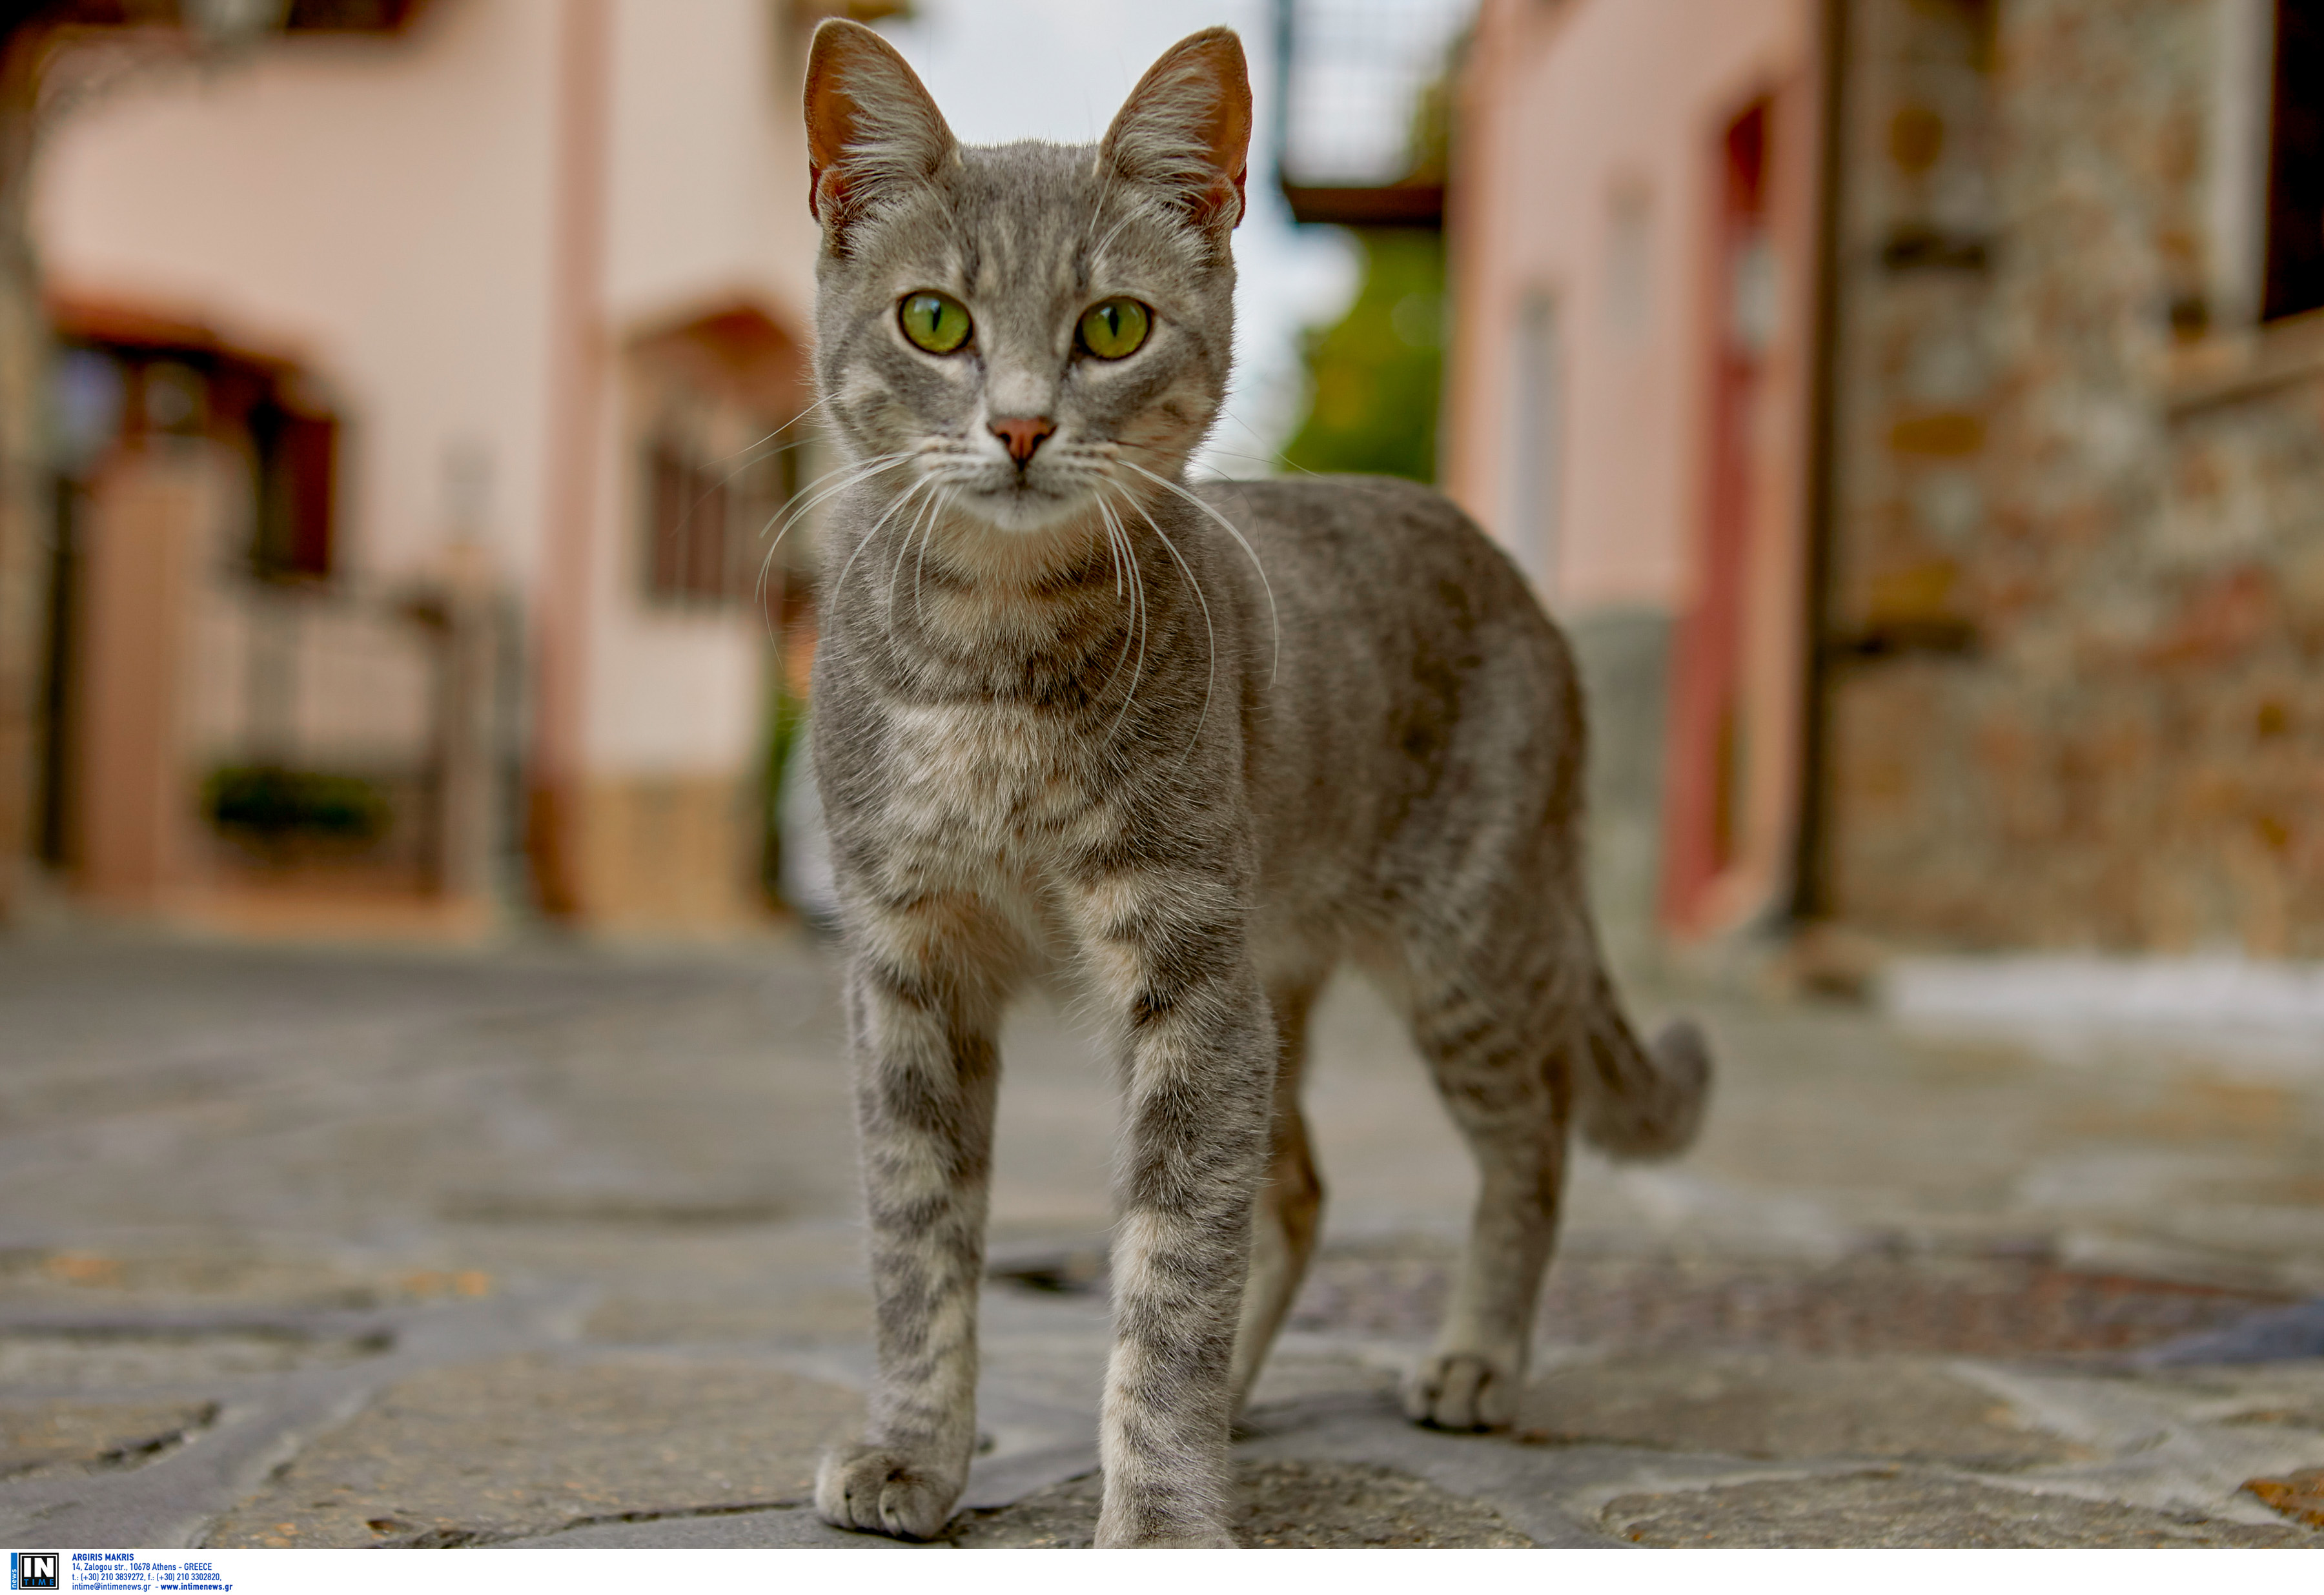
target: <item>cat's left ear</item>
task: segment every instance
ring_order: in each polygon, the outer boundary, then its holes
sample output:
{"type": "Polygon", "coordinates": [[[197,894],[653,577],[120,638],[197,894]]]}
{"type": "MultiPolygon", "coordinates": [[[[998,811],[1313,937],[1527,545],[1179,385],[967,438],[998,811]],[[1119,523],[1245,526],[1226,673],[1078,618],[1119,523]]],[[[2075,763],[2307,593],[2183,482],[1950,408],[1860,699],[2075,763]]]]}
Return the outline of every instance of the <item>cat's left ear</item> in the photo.
{"type": "Polygon", "coordinates": [[[1239,38],[1230,28],[1215,27],[1193,34],[1172,48],[1143,77],[1118,115],[1101,144],[1101,161],[1128,180],[1167,189],[1202,229],[1221,235],[1241,220],[1252,111],[1246,61],[1239,38]]]}
{"type": "Polygon", "coordinates": [[[855,219],[901,187],[929,181],[954,153],[954,139],[927,88],[892,45],[870,28],[841,18],[821,23],[812,40],[803,92],[810,170],[810,208],[835,248],[844,248],[845,230],[855,219]]]}

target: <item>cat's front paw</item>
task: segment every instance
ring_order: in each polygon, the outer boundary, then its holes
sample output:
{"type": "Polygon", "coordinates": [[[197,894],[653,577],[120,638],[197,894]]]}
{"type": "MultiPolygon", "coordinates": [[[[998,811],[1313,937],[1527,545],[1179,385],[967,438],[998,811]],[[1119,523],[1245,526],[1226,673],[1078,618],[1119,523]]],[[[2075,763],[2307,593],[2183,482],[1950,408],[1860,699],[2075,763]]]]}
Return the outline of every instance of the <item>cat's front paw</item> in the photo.
{"type": "Polygon", "coordinates": [[[959,1475],[899,1450],[867,1445],[837,1450],[825,1456],[818,1471],[816,1491],[816,1512],[826,1522],[837,1527],[911,1540],[932,1540],[944,1531],[964,1481],[959,1475]]]}
{"type": "Polygon", "coordinates": [[[1425,1359],[1407,1379],[1403,1397],[1407,1417],[1421,1424],[1451,1431],[1474,1432],[1508,1427],[1514,1420],[1521,1382],[1517,1370],[1481,1352],[1462,1351],[1436,1353],[1425,1359]]]}

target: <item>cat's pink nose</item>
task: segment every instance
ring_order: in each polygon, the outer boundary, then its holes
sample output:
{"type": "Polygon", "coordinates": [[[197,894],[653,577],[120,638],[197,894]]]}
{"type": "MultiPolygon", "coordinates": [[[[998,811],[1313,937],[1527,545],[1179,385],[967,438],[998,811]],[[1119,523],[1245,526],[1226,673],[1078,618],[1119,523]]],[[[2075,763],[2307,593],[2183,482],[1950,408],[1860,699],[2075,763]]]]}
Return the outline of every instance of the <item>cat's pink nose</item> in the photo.
{"type": "Polygon", "coordinates": [[[1028,462],[1043,440],[1056,430],[1056,421],[1045,417],[996,419],[989,423],[989,429],[1002,440],[1011,458],[1020,466],[1028,462]]]}

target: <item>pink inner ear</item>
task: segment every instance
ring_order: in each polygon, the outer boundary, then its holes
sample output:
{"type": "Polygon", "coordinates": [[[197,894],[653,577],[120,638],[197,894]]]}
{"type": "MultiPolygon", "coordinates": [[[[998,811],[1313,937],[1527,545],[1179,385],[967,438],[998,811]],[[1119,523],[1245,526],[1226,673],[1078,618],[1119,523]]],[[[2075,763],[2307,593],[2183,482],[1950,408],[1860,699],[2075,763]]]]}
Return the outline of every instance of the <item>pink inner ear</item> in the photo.
{"type": "Polygon", "coordinates": [[[1204,227],[1214,226],[1231,203],[1235,207],[1234,226],[1239,227],[1247,211],[1247,166],[1225,181],[1213,183],[1204,189],[1195,199],[1192,208],[1197,224],[1204,227]]]}
{"type": "Polygon", "coordinates": [[[844,167],[823,167],[810,164],[809,213],[821,224],[837,220],[845,207],[850,185],[844,167]]]}
{"type": "Polygon", "coordinates": [[[1243,172],[1237,172],[1230,180],[1210,186],[1194,198],[1194,223],[1206,228],[1215,228],[1221,217],[1225,217],[1227,207],[1234,207],[1234,226],[1243,226],[1243,172]]]}

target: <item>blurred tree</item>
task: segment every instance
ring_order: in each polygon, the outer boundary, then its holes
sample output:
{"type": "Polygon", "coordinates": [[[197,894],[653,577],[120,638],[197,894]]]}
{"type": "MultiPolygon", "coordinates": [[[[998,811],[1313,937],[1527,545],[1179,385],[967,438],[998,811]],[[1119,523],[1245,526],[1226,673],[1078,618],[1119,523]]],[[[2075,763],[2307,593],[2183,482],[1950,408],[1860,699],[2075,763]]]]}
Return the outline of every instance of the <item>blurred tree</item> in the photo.
{"type": "Polygon", "coordinates": [[[1446,312],[1442,202],[1454,131],[1453,94],[1470,38],[1465,31],[1452,41],[1442,69],[1422,88],[1411,109],[1406,145],[1406,170],[1394,182],[1379,187],[1302,187],[1283,180],[1296,220],[1345,222],[1363,254],[1363,270],[1357,299],[1338,324],[1306,334],[1304,355],[1311,381],[1310,412],[1282,456],[1296,469],[1390,475],[1434,484],[1446,312]]]}
{"type": "Polygon", "coordinates": [[[1442,236],[1433,231],[1379,228],[1355,234],[1365,258],[1361,284],[1355,301],[1339,323],[1306,335],[1305,358],[1313,383],[1306,419],[1284,452],[1286,463],[1304,471],[1379,473],[1434,483],[1444,322],[1444,272],[1442,236]]]}

